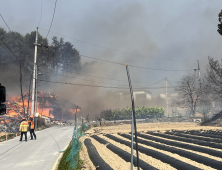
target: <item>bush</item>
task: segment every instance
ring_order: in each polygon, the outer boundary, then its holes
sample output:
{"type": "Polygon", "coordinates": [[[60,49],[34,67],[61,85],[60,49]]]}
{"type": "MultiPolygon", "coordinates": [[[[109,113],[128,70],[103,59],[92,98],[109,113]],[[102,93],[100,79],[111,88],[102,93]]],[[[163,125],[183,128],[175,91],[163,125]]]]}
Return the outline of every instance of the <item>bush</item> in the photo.
{"type": "MultiPolygon", "coordinates": [[[[131,119],[132,112],[132,108],[125,108],[127,109],[118,110],[120,109],[110,110],[112,109],[106,110],[101,111],[100,116],[105,119],[108,120],[116,120],[131,119]]],[[[155,118],[153,117],[159,118],[164,116],[164,113],[165,109],[161,107],[146,107],[142,106],[144,107],[137,107],[135,108],[135,112],[136,118],[155,118]]]]}

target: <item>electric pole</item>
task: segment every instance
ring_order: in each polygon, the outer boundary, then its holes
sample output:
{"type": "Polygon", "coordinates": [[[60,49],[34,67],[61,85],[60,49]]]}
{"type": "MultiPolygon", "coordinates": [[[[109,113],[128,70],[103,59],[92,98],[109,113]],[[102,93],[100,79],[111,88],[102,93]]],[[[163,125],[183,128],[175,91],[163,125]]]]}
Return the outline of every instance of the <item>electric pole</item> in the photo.
{"type": "Polygon", "coordinates": [[[36,106],[35,112],[35,116],[37,112],[37,82],[38,84],[37,79],[37,64],[36,66],[36,80],[35,78],[36,86],[35,84],[36,87],[35,91],[36,101],[35,107],[36,106]]]}
{"type": "Polygon", "coordinates": [[[133,170],[133,145],[134,147],[133,142],[133,128],[135,132],[135,138],[136,148],[136,152],[137,158],[136,156],[137,162],[136,161],[137,168],[138,170],[140,169],[139,166],[139,159],[138,148],[137,133],[136,121],[135,112],[134,98],[132,86],[129,72],[128,65],[129,64],[125,64],[126,68],[127,75],[128,79],[130,92],[131,96],[132,108],[132,118],[131,133],[131,170],[133,170]]]}
{"type": "MultiPolygon", "coordinates": [[[[200,91],[201,93],[200,94],[202,95],[201,85],[201,81],[200,72],[199,60],[197,60],[198,65],[198,69],[194,69],[194,71],[197,71],[198,70],[199,81],[200,91]]],[[[195,115],[194,113],[194,117],[195,119],[195,115]]],[[[200,95],[199,99],[201,97],[200,95]]],[[[196,98],[196,100],[197,100],[197,99],[196,98]]]]}
{"type": "Polygon", "coordinates": [[[167,92],[167,78],[165,78],[166,86],[166,113],[168,116],[169,119],[168,105],[167,92]]]}
{"type": "Polygon", "coordinates": [[[201,80],[200,71],[199,60],[197,60],[198,64],[198,69],[194,69],[194,71],[197,71],[198,70],[199,81],[200,87],[200,91],[201,89],[201,80]]]}
{"type": "Polygon", "coordinates": [[[35,95],[35,89],[36,75],[36,68],[37,54],[37,47],[38,43],[37,45],[38,39],[38,28],[37,26],[36,35],[36,40],[34,44],[35,44],[35,48],[34,59],[34,65],[33,76],[33,80],[32,95],[32,102],[31,115],[35,116],[34,115],[34,111],[35,107],[34,109],[35,95]]]}

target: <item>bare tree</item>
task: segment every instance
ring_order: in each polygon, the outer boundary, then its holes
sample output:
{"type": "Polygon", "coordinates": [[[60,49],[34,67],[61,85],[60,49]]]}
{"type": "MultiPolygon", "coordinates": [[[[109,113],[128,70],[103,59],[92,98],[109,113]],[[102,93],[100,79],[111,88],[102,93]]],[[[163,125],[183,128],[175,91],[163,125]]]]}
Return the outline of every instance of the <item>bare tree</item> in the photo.
{"type": "Polygon", "coordinates": [[[212,100],[212,101],[216,101],[222,98],[222,64],[210,57],[208,57],[209,63],[206,70],[207,70],[207,74],[205,76],[206,81],[205,86],[205,90],[207,94],[212,100]]]}
{"type": "Polygon", "coordinates": [[[190,108],[191,112],[190,115],[195,116],[196,107],[202,93],[197,78],[193,75],[194,76],[187,75],[186,77],[185,75],[175,88],[175,92],[177,93],[176,97],[171,101],[172,103],[172,105],[177,106],[183,108],[190,108]]]}

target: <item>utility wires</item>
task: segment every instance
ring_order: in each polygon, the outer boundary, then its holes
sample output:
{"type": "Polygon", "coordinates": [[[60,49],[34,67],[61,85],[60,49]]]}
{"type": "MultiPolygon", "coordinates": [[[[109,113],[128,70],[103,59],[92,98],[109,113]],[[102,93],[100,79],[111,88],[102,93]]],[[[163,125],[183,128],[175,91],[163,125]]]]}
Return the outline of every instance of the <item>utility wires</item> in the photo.
{"type": "Polygon", "coordinates": [[[41,1],[41,12],[40,19],[38,24],[38,28],[39,26],[41,21],[42,15],[42,0],[41,1]]]}
{"type": "Polygon", "coordinates": [[[13,55],[17,62],[19,62],[19,60],[18,59],[9,47],[1,37],[0,38],[0,39],[2,42],[11,53],[13,55]]]}
{"type": "Polygon", "coordinates": [[[10,31],[11,32],[12,32],[10,28],[9,27],[1,14],[0,13],[1,17],[10,31]]]}
{"type": "Polygon", "coordinates": [[[55,13],[57,0],[55,2],[55,4],[54,11],[51,23],[50,27],[47,34],[46,38],[46,40],[51,29],[52,24],[54,19],[54,15],[55,13]]]}
{"type": "MultiPolygon", "coordinates": [[[[91,43],[81,40],[80,40],[66,36],[52,31],[47,32],[49,33],[50,32],[54,34],[60,35],[60,36],[68,38],[79,42],[87,44],[101,48],[102,48],[113,51],[126,54],[131,56],[138,57],[148,58],[152,59],[161,60],[176,61],[196,61],[194,60],[182,60],[166,59],[160,58],[150,57],[139,55],[126,52],[117,50],[115,49],[103,46],[91,43]]],[[[45,31],[49,31],[43,28],[38,28],[43,30],[45,31]]]]}
{"type": "MultiPolygon", "coordinates": [[[[54,81],[46,80],[38,79],[38,81],[53,83],[62,84],[71,85],[82,86],[93,87],[108,88],[123,89],[127,89],[127,90],[130,88],[126,87],[116,87],[106,86],[96,85],[82,84],[78,84],[67,82],[62,82],[54,81]]],[[[141,89],[139,90],[144,89],[157,89],[166,88],[164,87],[152,87],[150,88],[134,88],[137,89],[141,89]]]]}
{"type": "MultiPolygon", "coordinates": [[[[139,66],[132,65],[128,64],[128,66],[137,68],[142,69],[154,70],[161,71],[177,71],[175,72],[182,71],[193,71],[193,69],[185,70],[170,70],[158,68],[151,68],[139,66]]],[[[126,64],[112,61],[110,61],[98,58],[88,56],[84,55],[79,55],[82,57],[89,58],[95,60],[101,61],[103,62],[110,63],[118,65],[125,66],[125,65],[126,64]]],[[[72,54],[70,52],[66,52],[62,50],[60,52],[72,54]]]]}

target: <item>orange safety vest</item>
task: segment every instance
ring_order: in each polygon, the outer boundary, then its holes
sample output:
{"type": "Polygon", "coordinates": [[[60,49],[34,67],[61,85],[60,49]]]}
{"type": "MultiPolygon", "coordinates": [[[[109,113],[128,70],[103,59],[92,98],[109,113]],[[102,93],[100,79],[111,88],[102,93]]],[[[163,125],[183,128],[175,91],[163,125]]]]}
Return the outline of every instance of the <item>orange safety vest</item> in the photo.
{"type": "Polygon", "coordinates": [[[34,129],[34,121],[28,120],[29,126],[30,124],[30,129],[34,129]]]}
{"type": "Polygon", "coordinates": [[[19,131],[23,132],[27,132],[28,130],[28,128],[29,126],[27,121],[22,121],[24,122],[21,122],[19,131]]]}

